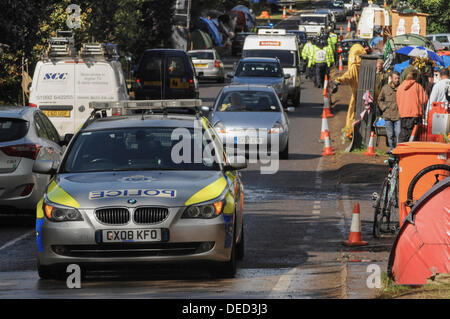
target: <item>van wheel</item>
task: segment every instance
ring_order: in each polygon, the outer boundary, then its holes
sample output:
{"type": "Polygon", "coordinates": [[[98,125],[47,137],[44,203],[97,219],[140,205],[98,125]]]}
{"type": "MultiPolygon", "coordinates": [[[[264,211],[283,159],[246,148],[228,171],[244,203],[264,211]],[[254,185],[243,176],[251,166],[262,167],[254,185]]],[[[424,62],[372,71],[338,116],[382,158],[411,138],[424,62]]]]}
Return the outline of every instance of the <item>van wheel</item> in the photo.
{"type": "Polygon", "coordinates": [[[295,97],[293,101],[293,105],[294,107],[298,107],[300,106],[301,92],[299,88],[298,92],[295,97]]]}

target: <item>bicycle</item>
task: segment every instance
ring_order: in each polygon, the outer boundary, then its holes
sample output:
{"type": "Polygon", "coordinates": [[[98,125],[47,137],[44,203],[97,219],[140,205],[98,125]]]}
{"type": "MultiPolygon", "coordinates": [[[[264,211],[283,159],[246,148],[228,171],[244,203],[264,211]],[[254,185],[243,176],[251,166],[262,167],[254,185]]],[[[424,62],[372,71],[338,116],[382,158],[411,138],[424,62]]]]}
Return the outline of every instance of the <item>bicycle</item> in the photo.
{"type": "Polygon", "coordinates": [[[396,233],[399,228],[398,214],[396,212],[399,206],[398,199],[398,187],[399,165],[399,160],[397,156],[391,154],[386,161],[390,167],[388,175],[385,178],[382,185],[382,189],[380,194],[376,193],[372,193],[372,200],[375,201],[373,206],[374,208],[373,236],[376,238],[380,238],[383,233],[396,233]]]}
{"type": "Polygon", "coordinates": [[[433,171],[447,171],[447,174],[441,173],[434,174],[435,182],[433,186],[443,179],[439,177],[448,177],[450,174],[450,165],[444,164],[435,164],[427,167],[418,172],[412,180],[408,187],[407,195],[406,206],[411,207],[415,204],[417,200],[414,196],[414,191],[417,184],[419,180],[429,173],[433,171]]]}

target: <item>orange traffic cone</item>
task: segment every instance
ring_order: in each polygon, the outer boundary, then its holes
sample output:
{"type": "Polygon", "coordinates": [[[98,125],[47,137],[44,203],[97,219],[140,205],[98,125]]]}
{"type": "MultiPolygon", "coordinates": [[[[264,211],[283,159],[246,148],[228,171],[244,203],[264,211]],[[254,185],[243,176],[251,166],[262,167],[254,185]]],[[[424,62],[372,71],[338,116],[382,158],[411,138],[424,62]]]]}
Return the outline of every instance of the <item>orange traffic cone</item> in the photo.
{"type": "Polygon", "coordinates": [[[367,242],[363,241],[362,240],[361,226],[360,213],[360,206],[357,202],[354,206],[352,221],[349,237],[347,241],[343,241],[342,244],[346,246],[363,246],[368,244],[367,242]]]}
{"type": "Polygon", "coordinates": [[[327,117],[324,109],[322,113],[322,122],[321,133],[320,140],[324,140],[325,139],[326,131],[329,131],[329,129],[327,117]]]}
{"type": "Polygon", "coordinates": [[[342,55],[343,54],[339,55],[339,65],[338,70],[339,72],[343,72],[343,62],[342,55]]]}
{"type": "Polygon", "coordinates": [[[292,8],[292,3],[290,3],[289,6],[289,12],[291,15],[293,11],[292,8]]]}
{"type": "Polygon", "coordinates": [[[418,129],[418,125],[416,125],[418,124],[414,125],[411,135],[408,141],[408,142],[412,142],[414,141],[417,134],[418,129]]]}
{"type": "Polygon", "coordinates": [[[348,21],[347,29],[347,33],[350,33],[351,32],[351,28],[350,19],[348,21]]]}
{"type": "Polygon", "coordinates": [[[363,153],[363,155],[370,156],[376,156],[374,148],[374,131],[372,131],[370,136],[369,145],[365,153],[363,153]]]}
{"type": "Polygon", "coordinates": [[[283,10],[283,14],[282,18],[285,19],[286,19],[286,8],[284,5],[283,10]]]}
{"type": "Polygon", "coordinates": [[[323,89],[323,95],[325,96],[327,95],[328,81],[328,76],[326,73],[325,75],[323,89]]]}
{"type": "Polygon", "coordinates": [[[330,134],[328,130],[326,130],[325,133],[325,144],[324,149],[322,155],[323,156],[327,156],[334,155],[335,153],[331,147],[330,136],[330,134]]]}
{"type": "Polygon", "coordinates": [[[330,107],[330,103],[328,95],[328,90],[327,88],[328,84],[328,80],[326,75],[326,79],[325,81],[326,87],[324,84],[324,89],[323,93],[324,97],[324,106],[323,108],[326,115],[326,117],[334,117],[334,116],[331,112],[330,107]]]}

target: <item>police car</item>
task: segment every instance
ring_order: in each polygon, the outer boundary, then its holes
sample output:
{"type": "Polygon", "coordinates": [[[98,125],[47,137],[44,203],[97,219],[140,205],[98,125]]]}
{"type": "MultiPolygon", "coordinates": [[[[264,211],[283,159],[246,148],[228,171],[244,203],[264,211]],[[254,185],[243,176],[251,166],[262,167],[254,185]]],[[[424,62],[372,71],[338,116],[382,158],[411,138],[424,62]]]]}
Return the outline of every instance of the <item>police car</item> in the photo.
{"type": "Polygon", "coordinates": [[[214,275],[227,277],[234,276],[236,269],[236,259],[243,258],[244,248],[243,215],[243,186],[238,170],[246,167],[245,160],[228,158],[222,148],[221,141],[207,119],[201,116],[201,100],[159,100],[152,101],[91,102],[90,107],[94,109],[92,116],[73,137],[60,163],[49,161],[36,161],[33,170],[38,173],[54,175],[37,207],[37,220],[36,224],[38,272],[42,279],[56,277],[67,265],[161,263],[198,262],[208,265],[207,269],[214,275]],[[124,115],[108,117],[106,111],[114,107],[124,115]],[[185,113],[189,110],[196,114],[185,113]]]}

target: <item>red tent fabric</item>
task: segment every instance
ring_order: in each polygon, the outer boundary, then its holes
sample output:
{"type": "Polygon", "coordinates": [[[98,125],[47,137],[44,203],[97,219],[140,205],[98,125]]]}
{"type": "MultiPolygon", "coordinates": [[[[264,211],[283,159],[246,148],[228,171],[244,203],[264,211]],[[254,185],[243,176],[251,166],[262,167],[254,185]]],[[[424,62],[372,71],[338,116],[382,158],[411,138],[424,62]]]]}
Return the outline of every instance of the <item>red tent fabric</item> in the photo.
{"type": "Polygon", "coordinates": [[[433,274],[444,273],[450,273],[450,177],[447,177],[432,188],[415,204],[405,222],[402,226],[391,251],[389,259],[388,272],[390,276],[397,284],[424,285],[433,274]]]}

